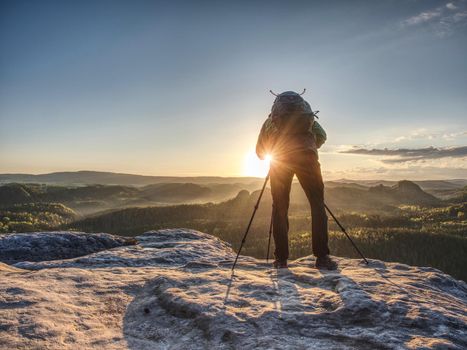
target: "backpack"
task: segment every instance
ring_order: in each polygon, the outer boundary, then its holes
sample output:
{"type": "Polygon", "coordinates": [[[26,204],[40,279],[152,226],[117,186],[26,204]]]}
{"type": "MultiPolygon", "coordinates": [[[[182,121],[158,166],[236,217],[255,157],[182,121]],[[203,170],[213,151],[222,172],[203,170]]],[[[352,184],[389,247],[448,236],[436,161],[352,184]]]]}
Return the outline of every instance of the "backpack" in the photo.
{"type": "Polygon", "coordinates": [[[280,118],[293,115],[302,115],[304,114],[314,116],[314,114],[308,102],[303,99],[302,95],[292,91],[287,91],[277,95],[272,92],[276,97],[271,109],[271,115],[274,119],[274,117],[280,117],[280,118]]]}
{"type": "Polygon", "coordinates": [[[310,104],[302,98],[302,96],[306,89],[301,94],[291,91],[287,91],[277,95],[271,91],[269,91],[277,97],[272,105],[270,117],[275,129],[282,134],[293,135],[307,133],[312,133],[315,138],[316,144],[318,148],[323,145],[327,138],[326,133],[319,123],[315,121],[316,113],[312,111],[310,104]]]}

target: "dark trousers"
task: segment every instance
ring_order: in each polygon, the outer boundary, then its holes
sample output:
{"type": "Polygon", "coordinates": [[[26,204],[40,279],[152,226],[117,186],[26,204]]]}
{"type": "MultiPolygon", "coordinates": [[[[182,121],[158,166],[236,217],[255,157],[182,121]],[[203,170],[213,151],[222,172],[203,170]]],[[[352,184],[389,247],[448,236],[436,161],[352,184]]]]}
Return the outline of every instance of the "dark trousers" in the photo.
{"type": "Polygon", "coordinates": [[[273,235],[275,243],[275,258],[278,260],[285,260],[289,258],[288,239],[288,232],[289,228],[288,213],[290,198],[290,193],[293,176],[296,175],[306,195],[311,207],[312,223],[312,249],[315,256],[320,257],[329,254],[328,241],[327,217],[324,205],[324,187],[319,163],[317,155],[311,151],[292,153],[283,159],[277,159],[272,162],[270,170],[271,190],[273,201],[273,235]]]}

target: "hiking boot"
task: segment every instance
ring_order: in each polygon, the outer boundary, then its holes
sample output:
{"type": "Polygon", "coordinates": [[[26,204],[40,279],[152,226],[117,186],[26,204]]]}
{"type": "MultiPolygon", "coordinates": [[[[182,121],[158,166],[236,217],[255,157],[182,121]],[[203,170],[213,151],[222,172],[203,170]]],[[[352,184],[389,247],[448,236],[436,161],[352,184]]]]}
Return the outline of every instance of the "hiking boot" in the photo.
{"type": "Polygon", "coordinates": [[[335,270],[337,269],[337,264],[334,260],[333,261],[329,255],[324,255],[326,256],[318,257],[317,258],[315,264],[316,268],[320,269],[335,270]]]}
{"type": "Polygon", "coordinates": [[[276,269],[281,269],[289,267],[287,265],[287,260],[275,260],[273,263],[273,267],[276,269]]]}

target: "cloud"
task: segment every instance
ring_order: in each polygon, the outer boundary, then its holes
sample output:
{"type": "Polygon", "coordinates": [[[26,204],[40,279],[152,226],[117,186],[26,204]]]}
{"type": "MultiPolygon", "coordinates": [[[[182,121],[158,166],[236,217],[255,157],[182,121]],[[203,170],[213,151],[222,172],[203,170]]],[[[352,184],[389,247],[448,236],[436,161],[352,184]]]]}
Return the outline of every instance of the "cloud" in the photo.
{"type": "Polygon", "coordinates": [[[437,137],[440,136],[436,133],[431,133],[427,131],[427,130],[423,128],[424,129],[417,129],[413,131],[408,135],[400,136],[395,139],[394,142],[409,141],[409,140],[422,139],[432,140],[437,137]]]}
{"type": "Polygon", "coordinates": [[[455,6],[451,1],[450,3],[446,4],[446,8],[448,8],[450,10],[455,10],[459,7],[455,6]]]}
{"type": "Polygon", "coordinates": [[[396,137],[392,142],[396,143],[409,141],[416,140],[432,140],[441,138],[448,141],[453,140],[467,136],[467,131],[457,131],[447,130],[443,132],[431,132],[424,128],[414,130],[409,134],[396,137]]]}
{"type": "Polygon", "coordinates": [[[346,178],[346,179],[367,180],[380,180],[384,179],[391,180],[400,180],[404,179],[417,180],[429,180],[462,179],[466,179],[467,173],[466,168],[452,167],[445,167],[441,168],[435,167],[422,167],[412,165],[404,168],[386,167],[375,168],[365,167],[359,167],[338,171],[328,171],[324,170],[323,174],[327,180],[332,180],[346,178]]]}
{"type": "Polygon", "coordinates": [[[461,131],[463,132],[444,133],[442,136],[443,139],[448,140],[453,140],[459,137],[467,136],[467,132],[465,131],[461,131]]]}
{"type": "Polygon", "coordinates": [[[400,148],[398,149],[376,149],[354,148],[346,151],[342,151],[339,153],[353,154],[388,157],[393,157],[388,159],[382,159],[381,161],[385,163],[399,163],[437,159],[450,157],[453,158],[460,158],[467,157],[467,146],[461,146],[463,147],[440,148],[430,147],[415,149],[400,148]]]}
{"type": "Polygon", "coordinates": [[[466,19],[467,17],[467,11],[463,11],[465,12],[457,12],[453,17],[453,21],[456,23],[460,22],[466,19]]]}
{"type": "Polygon", "coordinates": [[[403,28],[411,28],[415,27],[426,26],[435,32],[435,34],[441,37],[445,37],[450,35],[457,29],[467,24],[467,2],[458,0],[449,2],[445,5],[430,9],[425,10],[402,21],[400,26],[403,28]]]}
{"type": "Polygon", "coordinates": [[[423,12],[415,16],[413,16],[407,19],[403,22],[406,25],[411,26],[421,24],[425,22],[431,21],[433,19],[437,17],[440,17],[442,13],[440,9],[435,9],[437,10],[423,12]]]}

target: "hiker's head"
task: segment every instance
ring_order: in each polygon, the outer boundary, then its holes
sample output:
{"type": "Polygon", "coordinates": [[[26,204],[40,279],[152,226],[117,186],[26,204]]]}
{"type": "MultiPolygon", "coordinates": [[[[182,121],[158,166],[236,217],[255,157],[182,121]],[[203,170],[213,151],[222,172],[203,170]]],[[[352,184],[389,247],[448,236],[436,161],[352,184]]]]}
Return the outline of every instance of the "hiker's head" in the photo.
{"type": "Polygon", "coordinates": [[[297,113],[312,113],[310,105],[305,101],[301,95],[293,91],[286,91],[277,95],[272,107],[271,112],[273,116],[277,116],[286,114],[297,113]]]}

